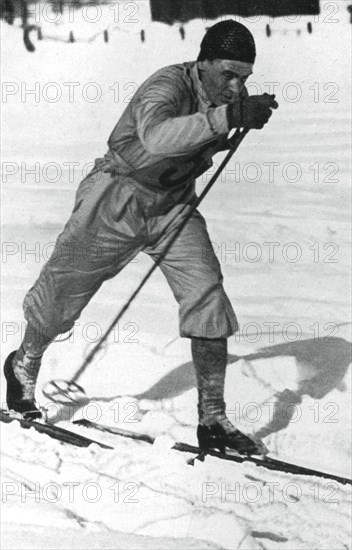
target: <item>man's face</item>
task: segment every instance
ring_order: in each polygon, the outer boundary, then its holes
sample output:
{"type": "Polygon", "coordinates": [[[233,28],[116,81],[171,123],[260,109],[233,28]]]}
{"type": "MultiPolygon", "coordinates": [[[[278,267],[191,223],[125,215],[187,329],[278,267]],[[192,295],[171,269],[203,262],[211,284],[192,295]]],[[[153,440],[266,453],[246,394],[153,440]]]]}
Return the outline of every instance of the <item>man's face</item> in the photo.
{"type": "Polygon", "coordinates": [[[238,61],[228,60],[216,59],[212,61],[206,60],[197,63],[201,72],[201,79],[204,90],[209,100],[217,106],[232,103],[238,98],[243,90],[246,81],[253,71],[253,64],[238,61]]]}

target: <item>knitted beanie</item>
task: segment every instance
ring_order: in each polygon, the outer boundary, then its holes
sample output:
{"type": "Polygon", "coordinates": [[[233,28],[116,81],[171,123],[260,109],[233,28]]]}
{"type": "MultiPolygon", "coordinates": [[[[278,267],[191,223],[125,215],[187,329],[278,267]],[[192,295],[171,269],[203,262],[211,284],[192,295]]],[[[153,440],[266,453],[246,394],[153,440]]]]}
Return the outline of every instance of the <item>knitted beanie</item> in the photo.
{"type": "Polygon", "coordinates": [[[227,20],[216,24],[209,28],[202,41],[200,54],[197,61],[220,59],[225,59],[245,62],[253,64],[256,56],[256,49],[253,36],[249,30],[243,25],[233,20],[227,20]]]}

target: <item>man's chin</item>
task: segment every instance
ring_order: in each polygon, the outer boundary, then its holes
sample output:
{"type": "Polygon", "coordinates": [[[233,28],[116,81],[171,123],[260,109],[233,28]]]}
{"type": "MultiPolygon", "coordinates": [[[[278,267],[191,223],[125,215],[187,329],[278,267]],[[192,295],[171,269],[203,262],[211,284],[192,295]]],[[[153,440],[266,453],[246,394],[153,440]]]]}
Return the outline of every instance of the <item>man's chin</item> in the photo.
{"type": "Polygon", "coordinates": [[[221,100],[221,104],[219,105],[227,105],[234,104],[236,102],[236,98],[234,97],[229,98],[225,97],[222,97],[221,100]]]}
{"type": "Polygon", "coordinates": [[[237,98],[235,97],[218,96],[216,100],[213,101],[213,105],[215,105],[218,107],[235,103],[237,98]]]}

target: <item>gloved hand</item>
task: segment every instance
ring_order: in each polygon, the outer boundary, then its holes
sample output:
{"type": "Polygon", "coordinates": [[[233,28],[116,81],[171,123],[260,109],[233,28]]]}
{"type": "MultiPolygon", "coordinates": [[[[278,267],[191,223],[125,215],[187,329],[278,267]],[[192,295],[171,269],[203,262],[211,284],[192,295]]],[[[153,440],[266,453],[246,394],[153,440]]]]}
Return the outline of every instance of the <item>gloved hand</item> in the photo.
{"type": "Polygon", "coordinates": [[[266,94],[250,96],[243,99],[240,103],[230,104],[227,109],[228,123],[230,128],[246,127],[252,129],[262,129],[272,115],[272,109],[278,109],[278,104],[275,100],[275,95],[271,95],[264,93],[266,94]]]}

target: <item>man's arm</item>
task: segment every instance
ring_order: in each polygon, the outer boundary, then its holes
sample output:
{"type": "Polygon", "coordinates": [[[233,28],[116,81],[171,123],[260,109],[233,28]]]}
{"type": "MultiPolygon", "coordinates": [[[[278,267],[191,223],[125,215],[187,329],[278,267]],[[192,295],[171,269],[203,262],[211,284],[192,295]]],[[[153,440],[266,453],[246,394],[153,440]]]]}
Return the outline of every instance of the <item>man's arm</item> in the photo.
{"type": "Polygon", "coordinates": [[[152,154],[169,156],[175,156],[187,154],[219,136],[228,134],[229,130],[227,112],[227,106],[208,109],[206,113],[197,113],[186,116],[178,116],[180,102],[181,103],[186,94],[190,93],[185,83],[177,80],[173,81],[169,76],[160,76],[144,90],[135,107],[137,130],[140,139],[145,148],[152,154]]]}

